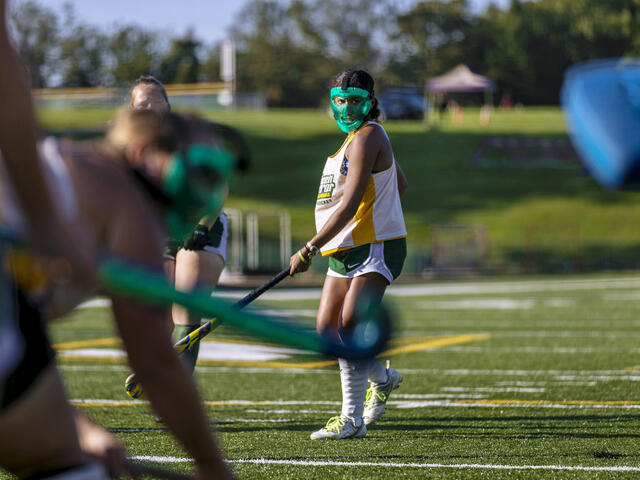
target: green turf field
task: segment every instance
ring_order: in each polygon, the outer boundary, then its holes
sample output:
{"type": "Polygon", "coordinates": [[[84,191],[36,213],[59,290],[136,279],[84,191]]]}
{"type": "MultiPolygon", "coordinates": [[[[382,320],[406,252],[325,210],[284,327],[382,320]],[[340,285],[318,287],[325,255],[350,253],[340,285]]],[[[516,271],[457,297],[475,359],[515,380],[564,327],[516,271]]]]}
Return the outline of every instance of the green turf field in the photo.
{"type": "MultiPolygon", "coordinates": [[[[445,119],[438,128],[429,128],[426,123],[415,121],[385,121],[397,159],[407,174],[410,186],[403,199],[410,251],[428,255],[431,226],[435,224],[461,223],[485,225],[489,233],[489,270],[546,271],[635,267],[640,264],[640,192],[604,192],[576,163],[564,165],[510,165],[499,158],[484,165],[473,165],[471,158],[478,145],[489,136],[498,135],[512,138],[554,141],[567,138],[562,112],[557,108],[529,108],[521,111],[496,112],[489,127],[480,125],[478,111],[468,108],[462,125],[455,125],[445,119]]],[[[277,211],[285,209],[291,213],[294,244],[306,241],[314,232],[313,208],[320,174],[326,157],[338,150],[343,138],[332,119],[318,111],[278,110],[265,112],[204,112],[211,118],[240,128],[247,135],[254,157],[251,173],[235,182],[227,206],[254,211],[277,211]]],[[[41,110],[40,117],[46,128],[88,128],[103,126],[113,115],[113,110],[41,110]]],[[[411,259],[404,270],[416,269],[411,259]]]]}
{"type": "MultiPolygon", "coordinates": [[[[310,441],[308,435],[339,410],[340,393],[337,366],[318,364],[326,359],[253,342],[222,325],[204,344],[197,375],[210,418],[228,458],[240,478],[252,479],[389,478],[423,479],[512,478],[638,478],[640,471],[640,373],[640,276],[602,275],[499,281],[437,283],[393,286],[387,296],[396,311],[398,329],[389,353],[382,356],[404,375],[404,382],[392,396],[386,416],[369,429],[366,439],[335,442],[310,441]]],[[[122,388],[127,372],[120,355],[107,308],[100,306],[78,310],[52,330],[71,397],[93,418],[118,434],[133,456],[151,457],[171,468],[188,471],[192,466],[144,404],[129,401],[122,388]]],[[[292,291],[278,288],[256,304],[281,316],[292,313],[311,326],[319,292],[313,289],[292,291]]]]}

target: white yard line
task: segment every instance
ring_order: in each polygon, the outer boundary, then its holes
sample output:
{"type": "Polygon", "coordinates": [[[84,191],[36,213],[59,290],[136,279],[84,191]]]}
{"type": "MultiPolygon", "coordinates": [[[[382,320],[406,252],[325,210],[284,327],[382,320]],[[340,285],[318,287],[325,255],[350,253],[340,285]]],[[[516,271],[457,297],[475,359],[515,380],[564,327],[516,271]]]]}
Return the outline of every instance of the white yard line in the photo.
{"type": "MultiPolygon", "coordinates": [[[[640,371],[626,370],[522,370],[480,369],[418,369],[404,368],[400,370],[404,374],[427,375],[444,377],[467,376],[543,377],[552,377],[551,380],[566,382],[617,381],[640,381],[640,371]]],[[[210,366],[198,366],[195,371],[201,374],[218,374],[222,373],[237,374],[281,374],[285,375],[298,374],[310,374],[337,375],[337,370],[315,369],[290,369],[222,366],[218,367],[210,366]]],[[[127,366],[97,365],[66,365],[62,364],[57,367],[63,371],[84,372],[99,372],[103,371],[126,372],[131,371],[127,366]]]]}
{"type": "MultiPolygon", "coordinates": [[[[571,338],[617,339],[640,338],[640,331],[634,330],[618,330],[606,329],[604,328],[600,330],[585,331],[578,328],[574,330],[532,330],[502,329],[490,330],[491,337],[496,338],[571,338]]],[[[462,330],[417,330],[413,329],[411,323],[405,323],[405,330],[410,330],[413,337],[436,336],[455,336],[463,334],[467,335],[487,333],[488,328],[476,325],[474,331],[462,330]]]]}
{"type": "MultiPolygon", "coordinates": [[[[621,278],[550,280],[519,280],[521,281],[433,283],[410,285],[392,285],[387,290],[387,295],[405,297],[422,296],[492,294],[522,293],[596,290],[632,290],[640,287],[640,277],[621,278]]],[[[304,300],[319,299],[321,290],[317,288],[277,288],[264,294],[260,299],[269,300],[304,300]]],[[[245,296],[250,290],[221,290],[213,293],[216,297],[232,299],[238,299],[245,296]]],[[[87,308],[106,307],[110,306],[110,300],[103,298],[96,298],[82,304],[77,308],[87,308]]],[[[635,300],[637,294],[632,292],[619,298],[635,300]]]]}
{"type": "MultiPolygon", "coordinates": [[[[610,401],[584,401],[580,400],[570,401],[560,401],[516,399],[493,399],[489,400],[469,398],[464,395],[459,395],[451,399],[433,400],[390,400],[388,404],[403,409],[443,407],[470,408],[474,407],[523,408],[594,409],[640,409],[640,403],[610,401]]],[[[295,400],[281,401],[235,400],[225,400],[221,401],[205,401],[204,404],[208,406],[242,407],[297,406],[321,405],[338,407],[342,403],[338,401],[313,401],[295,400]]],[[[148,405],[149,401],[133,400],[91,399],[72,399],[70,403],[82,407],[127,407],[148,405]]]]}
{"type": "Polygon", "coordinates": [[[445,392],[472,392],[495,393],[544,393],[546,390],[546,388],[540,387],[442,387],[441,390],[445,392]]]}
{"type": "Polygon", "coordinates": [[[620,409],[627,410],[640,409],[640,404],[620,404],[594,403],[581,403],[577,400],[576,403],[556,403],[548,402],[524,401],[520,403],[517,401],[494,401],[488,400],[475,402],[471,401],[458,402],[446,400],[440,401],[395,401],[389,400],[387,404],[402,409],[431,408],[435,407],[444,408],[519,408],[542,409],[620,409]]]}
{"type": "MultiPolygon", "coordinates": [[[[585,471],[640,471],[640,466],[590,466],[568,465],[511,465],[489,464],[457,464],[423,463],[381,462],[353,462],[331,461],[303,460],[276,459],[262,458],[248,458],[246,459],[228,459],[227,462],[233,464],[245,464],[307,466],[369,467],[412,468],[437,469],[441,468],[458,469],[518,470],[585,471]]],[[[163,463],[189,463],[193,460],[189,458],[162,456],[137,456],[131,459],[136,460],[163,463]]]]}

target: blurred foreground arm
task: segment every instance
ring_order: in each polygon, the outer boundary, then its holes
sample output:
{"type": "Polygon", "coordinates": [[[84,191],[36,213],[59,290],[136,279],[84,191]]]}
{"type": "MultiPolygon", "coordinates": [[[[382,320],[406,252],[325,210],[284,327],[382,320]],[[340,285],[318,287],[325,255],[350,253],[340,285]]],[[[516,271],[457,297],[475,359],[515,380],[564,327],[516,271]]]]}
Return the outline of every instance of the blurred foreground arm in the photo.
{"type": "Polygon", "coordinates": [[[29,240],[32,246],[39,252],[51,257],[64,258],[63,262],[56,261],[44,263],[54,278],[58,275],[74,275],[81,278],[90,278],[92,270],[88,259],[80,248],[76,248],[75,244],[61,227],[55,201],[51,196],[41,168],[36,147],[36,125],[29,85],[23,65],[10,42],[8,33],[6,0],[0,0],[0,150],[9,175],[19,201],[24,212],[31,234],[29,240]]]}
{"type": "Polygon", "coordinates": [[[83,413],[78,410],[74,410],[74,418],[79,440],[80,446],[83,452],[95,458],[106,467],[112,477],[121,477],[127,475],[126,465],[127,461],[125,449],[123,447],[113,434],[94,423],[83,413]]]}
{"type": "MultiPolygon", "coordinates": [[[[218,449],[194,381],[174,350],[164,308],[151,307],[133,299],[115,295],[112,299],[114,316],[128,356],[130,366],[135,371],[154,410],[181,444],[196,461],[200,478],[233,479],[218,449]]],[[[140,203],[131,198],[123,202],[130,208],[120,209],[109,228],[109,251],[121,258],[126,258],[161,272],[163,237],[159,232],[150,215],[145,215],[140,203]]]]}

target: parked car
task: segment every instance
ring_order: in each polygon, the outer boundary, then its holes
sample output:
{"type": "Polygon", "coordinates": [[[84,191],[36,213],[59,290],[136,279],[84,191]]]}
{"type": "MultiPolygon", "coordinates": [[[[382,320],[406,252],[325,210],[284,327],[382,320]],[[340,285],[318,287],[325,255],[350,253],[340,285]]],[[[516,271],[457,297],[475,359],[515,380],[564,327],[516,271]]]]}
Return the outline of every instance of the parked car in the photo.
{"type": "Polygon", "coordinates": [[[428,103],[422,95],[412,89],[402,89],[391,89],[387,90],[378,97],[380,108],[385,119],[417,119],[422,120],[428,107],[428,103]]]}

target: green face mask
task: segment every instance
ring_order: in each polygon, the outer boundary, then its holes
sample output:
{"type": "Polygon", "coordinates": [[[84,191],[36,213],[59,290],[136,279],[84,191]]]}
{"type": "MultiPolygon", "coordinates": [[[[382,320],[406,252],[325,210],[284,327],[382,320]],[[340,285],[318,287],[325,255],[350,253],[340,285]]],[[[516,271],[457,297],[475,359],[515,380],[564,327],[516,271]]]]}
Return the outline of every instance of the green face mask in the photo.
{"type": "Polygon", "coordinates": [[[172,200],[167,215],[167,222],[169,233],[173,238],[182,239],[188,235],[200,219],[217,211],[222,207],[227,187],[230,181],[234,163],[233,158],[228,152],[202,144],[191,144],[185,152],[174,153],[165,175],[163,189],[166,195],[172,200]]]}
{"type": "Polygon", "coordinates": [[[369,113],[372,107],[371,93],[366,90],[354,87],[350,87],[343,89],[340,87],[333,87],[330,92],[330,102],[333,115],[340,129],[346,133],[353,131],[360,127],[363,123],[365,118],[369,113]]]}

